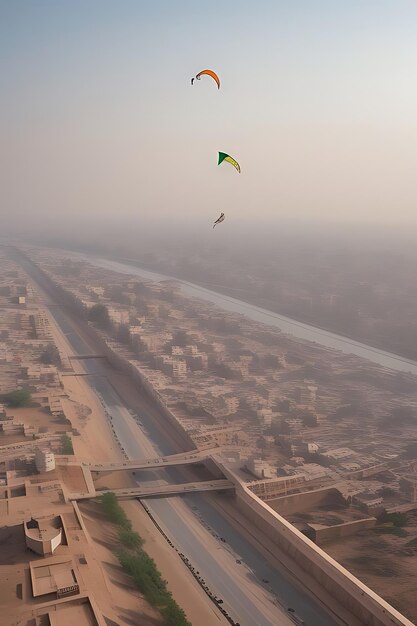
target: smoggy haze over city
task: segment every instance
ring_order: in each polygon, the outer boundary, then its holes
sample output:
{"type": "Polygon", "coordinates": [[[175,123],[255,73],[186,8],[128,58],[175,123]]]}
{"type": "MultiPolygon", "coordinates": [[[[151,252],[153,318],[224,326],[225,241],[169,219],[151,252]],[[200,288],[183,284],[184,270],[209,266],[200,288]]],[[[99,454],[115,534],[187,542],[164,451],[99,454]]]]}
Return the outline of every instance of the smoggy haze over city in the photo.
{"type": "Polygon", "coordinates": [[[279,227],[281,221],[293,220],[318,226],[326,222],[409,225],[416,223],[417,101],[416,3],[401,1],[234,2],[168,1],[142,2],[74,1],[70,3],[7,1],[0,3],[0,161],[1,217],[4,226],[29,225],[38,231],[77,217],[94,220],[170,218],[197,222],[204,229],[224,210],[228,219],[218,230],[253,222],[254,231],[264,221],[279,227]],[[190,78],[206,66],[217,70],[223,83],[219,92],[209,79],[190,86],[190,78]],[[217,150],[229,152],[242,164],[241,176],[229,166],[217,167],[217,150]]]}

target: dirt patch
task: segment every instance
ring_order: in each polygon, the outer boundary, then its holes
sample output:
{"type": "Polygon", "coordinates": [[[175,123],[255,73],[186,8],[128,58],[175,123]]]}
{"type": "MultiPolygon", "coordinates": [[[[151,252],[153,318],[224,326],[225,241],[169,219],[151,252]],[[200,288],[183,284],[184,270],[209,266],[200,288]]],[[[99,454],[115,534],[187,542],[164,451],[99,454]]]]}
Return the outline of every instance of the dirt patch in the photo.
{"type": "Polygon", "coordinates": [[[0,528],[0,547],[1,561],[2,565],[13,564],[27,562],[27,557],[25,539],[23,527],[23,524],[12,526],[0,528]]]}
{"type": "MultiPolygon", "coordinates": [[[[69,423],[65,418],[63,419],[58,416],[53,416],[48,409],[40,407],[21,407],[17,408],[11,408],[7,411],[9,415],[13,415],[15,423],[23,423],[27,425],[33,426],[35,430],[43,433],[47,432],[51,434],[64,432],[68,430],[69,423]]],[[[6,435],[5,439],[5,443],[14,443],[12,437],[6,435]]],[[[21,435],[18,440],[23,441],[27,440],[21,435]]]]}
{"type": "Polygon", "coordinates": [[[63,465],[59,466],[58,470],[60,478],[70,492],[84,493],[88,491],[84,476],[82,469],[79,466],[63,465]]]}
{"type": "Polygon", "coordinates": [[[417,622],[417,605],[415,600],[417,592],[417,558],[408,555],[407,545],[417,537],[417,527],[415,515],[409,515],[409,524],[405,527],[406,537],[400,537],[389,535],[379,536],[371,530],[362,532],[357,535],[326,545],[325,551],[329,554],[377,593],[396,608],[413,622],[417,622]]]}

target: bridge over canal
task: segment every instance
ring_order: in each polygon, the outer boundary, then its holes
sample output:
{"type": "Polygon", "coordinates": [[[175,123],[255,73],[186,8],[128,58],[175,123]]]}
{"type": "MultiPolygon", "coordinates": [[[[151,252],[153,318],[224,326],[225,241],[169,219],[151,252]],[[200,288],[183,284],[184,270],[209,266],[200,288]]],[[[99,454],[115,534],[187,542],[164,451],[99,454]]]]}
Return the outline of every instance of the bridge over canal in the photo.
{"type": "Polygon", "coordinates": [[[195,451],[175,454],[162,457],[156,457],[147,459],[133,460],[128,460],[110,463],[108,462],[97,464],[88,464],[84,463],[83,467],[90,470],[90,472],[101,472],[124,471],[162,468],[174,466],[202,463],[210,458],[213,451],[203,451],[205,452],[195,451]]]}
{"type": "Polygon", "coordinates": [[[144,498],[181,495],[207,491],[221,491],[234,489],[235,485],[232,481],[225,479],[177,484],[170,484],[149,486],[140,486],[129,488],[124,488],[92,491],[88,493],[73,493],[69,495],[69,500],[83,500],[95,498],[107,493],[111,492],[115,494],[117,498],[124,499],[144,498]]]}

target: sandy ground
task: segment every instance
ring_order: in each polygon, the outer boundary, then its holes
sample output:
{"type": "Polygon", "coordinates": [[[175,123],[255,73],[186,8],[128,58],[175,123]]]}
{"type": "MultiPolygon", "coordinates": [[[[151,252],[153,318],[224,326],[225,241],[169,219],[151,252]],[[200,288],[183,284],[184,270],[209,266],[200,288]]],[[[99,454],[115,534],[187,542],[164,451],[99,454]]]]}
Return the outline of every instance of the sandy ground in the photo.
{"type": "MultiPolygon", "coordinates": [[[[156,561],[164,579],[169,581],[168,587],[176,600],[185,610],[188,618],[193,625],[206,626],[224,625],[229,624],[216,609],[214,603],[207,603],[207,596],[186,568],[178,555],[168,544],[159,532],[155,532],[155,526],[143,508],[136,501],[122,502],[122,504],[134,528],[145,540],[145,551],[156,561]],[[190,602],[190,594],[192,594],[192,598],[190,602]]],[[[100,553],[105,567],[107,566],[106,560],[111,558],[116,562],[114,555],[109,556],[104,554],[103,550],[111,551],[114,547],[115,539],[114,529],[103,518],[97,505],[93,501],[80,506],[86,524],[91,536],[98,545],[98,553],[100,553]]]]}
{"type": "MultiPolygon", "coordinates": [[[[61,418],[52,416],[47,408],[36,406],[34,407],[27,407],[9,408],[6,413],[13,416],[16,423],[24,423],[33,426],[41,432],[53,434],[54,433],[65,433],[69,428],[68,423],[61,418]]],[[[23,435],[12,436],[10,435],[0,435],[0,445],[5,445],[29,440],[23,435]]]]}
{"type": "MultiPolygon", "coordinates": [[[[145,541],[144,549],[154,559],[174,598],[184,610],[190,622],[195,626],[225,626],[229,623],[210,600],[184,564],[176,552],[167,542],[158,530],[142,506],[136,501],[119,501],[132,523],[132,527],[142,536],[145,541]]],[[[124,472],[116,472],[97,481],[97,486],[112,488],[124,487],[128,484],[135,485],[129,474],[124,472]]],[[[80,507],[83,513],[91,510],[91,505],[83,502],[80,507]]]]}
{"type": "Polygon", "coordinates": [[[417,570],[417,551],[412,555],[406,555],[406,544],[417,537],[417,513],[414,517],[410,514],[410,525],[404,528],[408,535],[404,537],[398,537],[390,535],[380,535],[367,531],[351,537],[347,537],[339,542],[333,542],[323,547],[323,549],[372,589],[403,614],[417,624],[417,596],[416,592],[417,570]]]}
{"type": "MultiPolygon", "coordinates": [[[[119,447],[113,438],[112,432],[109,426],[101,403],[88,383],[88,379],[81,376],[62,376],[61,380],[64,386],[64,390],[68,397],[61,400],[66,415],[71,422],[72,426],[80,432],[80,436],[73,436],[73,442],[74,450],[78,460],[113,460],[122,458],[119,447]]],[[[69,356],[75,354],[66,338],[51,316],[48,316],[56,345],[64,355],[69,356]]],[[[73,360],[74,373],[85,373],[82,362],[73,360]]]]}
{"type": "Polygon", "coordinates": [[[132,521],[133,527],[145,540],[144,550],[155,560],[164,579],[168,581],[168,586],[177,602],[186,611],[187,617],[194,626],[209,626],[223,625],[230,624],[215,607],[211,601],[207,601],[207,597],[205,593],[186,567],[176,552],[169,545],[159,532],[155,532],[155,526],[143,508],[136,501],[126,501],[121,504],[132,521]]]}
{"type": "MultiPolygon", "coordinates": [[[[145,538],[145,549],[155,561],[176,601],[182,607],[193,626],[212,626],[217,624],[226,626],[228,622],[204,592],[176,553],[165,540],[141,506],[134,502],[122,503],[135,529],[145,538]]],[[[122,458],[121,450],[115,441],[99,399],[89,385],[87,377],[65,376],[62,379],[68,398],[62,400],[63,407],[74,428],[80,432],[80,436],[73,437],[74,452],[79,460],[91,461],[112,461],[122,458]]],[[[112,538],[108,527],[94,519],[89,510],[87,523],[90,527],[98,552],[97,558],[101,559],[105,570],[116,572],[117,560],[111,552],[112,538]]],[[[121,582],[114,572],[112,581],[118,587],[120,616],[124,624],[135,625],[141,622],[137,618],[139,593],[130,590],[130,581],[121,582]],[[125,594],[120,590],[126,587],[125,594]]],[[[62,353],[69,355],[73,354],[71,347],[51,317],[50,319],[55,341],[62,353]]],[[[134,404],[135,394],[123,376],[115,372],[115,387],[123,385],[123,396],[130,392],[129,401],[134,404]]],[[[113,487],[126,485],[126,475],[115,474],[106,478],[106,483],[113,487]]],[[[149,618],[145,623],[150,625],[159,623],[149,606],[149,618]]],[[[74,362],[75,372],[84,373],[82,362],[74,362]]],[[[152,455],[152,447],[148,451],[152,455]]]]}
{"type": "Polygon", "coordinates": [[[130,577],[124,573],[118,562],[117,558],[113,552],[117,539],[115,527],[106,520],[102,513],[98,504],[93,502],[85,502],[80,506],[87,529],[94,544],[95,555],[100,562],[107,580],[114,610],[115,610],[119,623],[128,626],[133,626],[137,624],[146,624],[150,626],[163,625],[163,620],[159,613],[146,602],[134,585],[130,577]]]}

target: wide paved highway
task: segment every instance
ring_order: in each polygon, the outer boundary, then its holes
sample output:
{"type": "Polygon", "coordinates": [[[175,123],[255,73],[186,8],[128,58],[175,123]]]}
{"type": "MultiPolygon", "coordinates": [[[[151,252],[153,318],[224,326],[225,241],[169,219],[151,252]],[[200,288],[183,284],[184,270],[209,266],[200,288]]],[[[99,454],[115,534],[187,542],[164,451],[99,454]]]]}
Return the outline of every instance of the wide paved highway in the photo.
{"type": "MultiPolygon", "coordinates": [[[[335,626],[341,623],[289,578],[286,570],[278,571],[268,564],[260,553],[240,535],[204,497],[198,494],[177,498],[147,500],[147,505],[156,521],[180,552],[186,556],[214,594],[223,600],[223,606],[231,617],[242,626],[282,626],[294,624],[289,619],[288,608],[293,607],[307,626],[335,626]]],[[[100,359],[83,361],[83,365],[89,374],[88,380],[101,399],[112,420],[116,434],[128,457],[132,460],[176,453],[169,441],[162,439],[161,431],[155,427],[153,418],[144,407],[137,419],[140,424],[133,420],[131,415],[107,378],[109,366],[100,359]]],[[[83,355],[92,351],[84,341],[68,317],[60,308],[50,307],[50,313],[76,353],[83,355]]],[[[140,484],[155,482],[159,484],[174,481],[176,470],[160,470],[153,472],[149,470],[140,474],[140,484]]]]}
{"type": "MultiPolygon", "coordinates": [[[[242,626],[275,626],[286,623],[286,616],[277,604],[281,604],[284,608],[293,607],[304,620],[307,626],[330,626],[338,623],[287,578],[284,573],[274,570],[256,550],[199,494],[180,498],[147,500],[147,505],[157,522],[174,544],[190,561],[203,577],[210,589],[219,597],[223,599],[226,610],[242,626]],[[261,582],[268,579],[268,583],[261,582]]],[[[158,452],[162,455],[170,453],[169,442],[162,442],[158,431],[153,428],[151,418],[144,410],[139,416],[142,427],[133,422],[118,395],[103,377],[93,378],[93,384],[101,396],[112,419],[116,434],[128,457],[132,459],[147,458],[153,453],[158,452]],[[159,436],[158,443],[151,442],[152,436],[159,436]]],[[[175,470],[147,471],[139,474],[140,484],[175,479],[175,470]]],[[[96,363],[89,363],[88,368],[96,368],[96,363]]]]}

